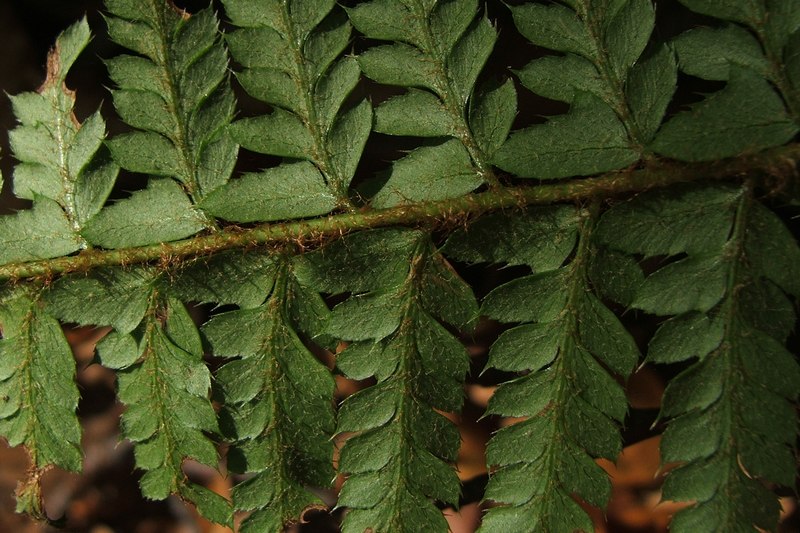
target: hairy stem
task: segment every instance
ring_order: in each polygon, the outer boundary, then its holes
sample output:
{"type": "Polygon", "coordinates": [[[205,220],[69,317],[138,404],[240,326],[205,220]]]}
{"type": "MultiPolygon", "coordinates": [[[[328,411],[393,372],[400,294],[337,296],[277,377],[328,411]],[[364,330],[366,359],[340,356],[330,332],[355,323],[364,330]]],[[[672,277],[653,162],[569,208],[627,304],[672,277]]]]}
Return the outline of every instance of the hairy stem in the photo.
{"type": "Polygon", "coordinates": [[[795,175],[800,156],[800,143],[793,144],[718,162],[690,164],[667,161],[657,162],[640,169],[617,171],[590,178],[578,178],[531,186],[516,186],[439,201],[400,206],[387,209],[370,209],[305,220],[263,224],[247,229],[229,227],[209,235],[203,235],[179,241],[115,250],[85,250],[73,256],[0,266],[0,279],[19,279],[51,276],[105,266],[124,265],[157,261],[168,264],[191,256],[203,256],[234,248],[247,248],[273,243],[295,242],[303,247],[312,246],[352,231],[394,225],[419,225],[452,224],[495,210],[585,199],[598,199],[670,185],[674,183],[719,179],[739,180],[748,177],[767,183],[766,176],[788,179],[795,175]]]}

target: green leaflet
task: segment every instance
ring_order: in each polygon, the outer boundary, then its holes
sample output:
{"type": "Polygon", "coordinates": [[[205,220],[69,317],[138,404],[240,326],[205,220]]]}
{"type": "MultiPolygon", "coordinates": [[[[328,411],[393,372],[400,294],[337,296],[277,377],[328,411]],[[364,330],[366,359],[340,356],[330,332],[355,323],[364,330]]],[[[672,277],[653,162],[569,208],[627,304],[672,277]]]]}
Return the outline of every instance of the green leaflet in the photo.
{"type": "Polygon", "coordinates": [[[272,114],[239,120],[230,128],[235,138],[243,147],[254,151],[288,158],[301,159],[314,150],[314,138],[301,119],[293,114],[277,108],[272,114]]]}
{"type": "Polygon", "coordinates": [[[593,41],[586,25],[574,10],[559,4],[544,5],[533,2],[529,2],[512,10],[517,28],[527,39],[546,48],[576,54],[591,60],[599,59],[597,44],[593,41]]]}
{"type": "Polygon", "coordinates": [[[712,2],[704,0],[685,0],[684,4],[694,11],[736,23],[716,28],[695,28],[677,37],[674,42],[682,70],[702,78],[728,81],[726,87],[686,112],[674,117],[665,127],[664,135],[656,139],[653,148],[660,153],[689,161],[707,160],[724,157],[743,151],[778,145],[797,134],[800,114],[800,87],[792,73],[793,35],[800,31],[800,2],[793,0],[738,2],[731,0],[712,2]],[[707,141],[710,132],[714,135],[716,147],[707,141]]]}
{"type": "MultiPolygon", "coordinates": [[[[766,9],[770,16],[767,17],[766,24],[760,29],[760,33],[765,37],[770,47],[776,50],[782,48],[787,49],[790,45],[790,41],[795,38],[800,27],[800,1],[796,0],[780,0],[767,2],[766,9]]],[[[796,84],[794,89],[797,90],[796,84]]]]}
{"type": "Polygon", "coordinates": [[[130,198],[121,200],[106,208],[88,223],[83,233],[89,242],[107,248],[125,248],[181,239],[193,235],[205,227],[205,219],[201,213],[194,208],[179,184],[171,180],[159,179],[152,179],[144,190],[134,192],[130,198]]]}
{"type": "Polygon", "coordinates": [[[673,42],[677,54],[680,67],[686,73],[706,79],[717,80],[728,80],[732,65],[751,69],[763,77],[769,76],[769,65],[757,40],[750,32],[739,26],[731,24],[720,28],[695,28],[680,35],[673,42]]]}
{"type": "MultiPolygon", "coordinates": [[[[238,121],[232,127],[232,134],[244,147],[261,153],[307,160],[314,164],[322,175],[329,190],[327,195],[335,198],[335,204],[349,204],[348,187],[354,175],[372,125],[371,105],[364,100],[354,105],[345,102],[359,81],[359,66],[353,58],[341,57],[350,39],[351,28],[344,13],[331,1],[315,2],[300,0],[291,3],[269,0],[257,5],[248,0],[225,0],[224,5],[234,24],[240,28],[227,37],[233,57],[246,68],[239,75],[239,81],[251,96],[278,107],[271,114],[238,121]]],[[[287,190],[300,190],[308,186],[300,175],[297,181],[286,185],[287,190]]],[[[301,213],[291,216],[307,216],[301,213]]]]}
{"type": "Polygon", "coordinates": [[[599,457],[615,458],[621,447],[617,424],[623,421],[628,406],[622,389],[601,365],[600,361],[622,377],[629,375],[638,359],[636,344],[615,316],[588,290],[588,263],[594,252],[589,243],[595,213],[577,213],[572,206],[528,210],[522,218],[497,214],[479,220],[466,231],[456,232],[448,241],[444,251],[461,260],[530,265],[536,273],[510,281],[490,292],[483,301],[481,313],[500,321],[524,323],[503,333],[491,348],[488,367],[526,373],[501,385],[490,400],[486,413],[531,418],[500,430],[489,443],[487,461],[495,468],[484,496],[502,505],[488,509],[481,530],[562,531],[591,530],[591,520],[570,497],[573,492],[592,505],[604,506],[610,495],[610,483],[592,458],[599,457]],[[561,266],[574,251],[575,255],[568,264],[561,266]]]}
{"type": "Polygon", "coordinates": [[[66,75],[77,57],[91,39],[87,21],[83,19],[62,33],[49,57],[47,78],[37,93],[24,93],[11,97],[13,108],[20,125],[8,135],[14,156],[20,161],[14,171],[14,191],[17,196],[33,200],[37,197],[45,197],[55,201],[62,207],[75,231],[79,231],[83,224],[100,209],[113,184],[117,171],[116,167],[108,161],[101,148],[105,132],[105,124],[98,111],[79,124],[73,113],[76,95],[65,86],[66,75]]]}
{"type": "Polygon", "coordinates": [[[748,258],[748,264],[755,274],[769,280],[796,299],[800,298],[800,279],[796,276],[800,259],[800,252],[792,235],[780,219],[772,211],[757,203],[752,206],[748,220],[751,230],[745,237],[744,248],[748,258]]]}
{"type": "Polygon", "coordinates": [[[432,410],[459,411],[462,403],[462,382],[468,365],[464,348],[438,321],[465,328],[475,317],[478,311],[471,290],[457,277],[423,232],[396,229],[369,231],[353,235],[307,256],[302,276],[324,292],[350,291],[355,294],[334,308],[327,330],[336,337],[355,341],[337,357],[339,368],[353,377],[365,377],[365,371],[375,375],[379,382],[346,399],[340,409],[337,432],[357,432],[349,438],[341,453],[339,471],[350,474],[341,491],[338,505],[350,508],[343,524],[344,532],[379,531],[447,531],[447,524],[430,500],[454,503],[459,499],[459,482],[449,463],[455,460],[459,444],[458,432],[450,422],[432,410]],[[363,273],[347,268],[350,263],[386,265],[363,273]],[[351,249],[359,254],[339,263],[328,263],[331,258],[346,257],[351,249]],[[372,251],[369,261],[364,263],[366,249],[372,251]],[[356,362],[370,362],[366,368],[356,362]]]}
{"type": "Polygon", "coordinates": [[[157,274],[150,268],[137,268],[126,270],[115,268],[93,270],[91,276],[77,274],[61,278],[53,284],[43,297],[48,311],[60,320],[84,326],[93,325],[112,325],[118,334],[130,334],[141,322],[147,310],[149,296],[157,274]],[[87,300],[92,302],[91,306],[86,305],[87,300]]]}
{"type": "Polygon", "coordinates": [[[457,126],[453,122],[453,118],[444,106],[439,98],[430,92],[411,88],[407,93],[389,99],[375,110],[375,131],[383,134],[428,137],[454,136],[457,126]]]}
{"type": "MultiPolygon", "coordinates": [[[[201,463],[216,467],[218,460],[214,444],[204,433],[218,432],[216,416],[208,398],[211,383],[210,374],[202,359],[202,348],[197,330],[183,305],[175,299],[159,296],[156,289],[148,295],[148,308],[141,323],[126,344],[137,347],[126,361],[118,361],[118,397],[127,406],[122,418],[123,435],[133,442],[137,467],[146,471],[139,482],[143,495],[150,499],[164,499],[171,494],[178,494],[196,504],[199,511],[210,519],[226,524],[232,524],[231,510],[221,497],[203,491],[187,483],[181,467],[184,458],[191,458],[201,463]]],[[[102,361],[104,347],[98,346],[102,361]]]]}
{"type": "Polygon", "coordinates": [[[678,185],[667,191],[650,193],[648,203],[621,203],[598,225],[595,234],[597,240],[624,252],[641,254],[645,257],[664,255],[670,256],[685,252],[698,255],[710,250],[717,250],[724,244],[740,191],[734,186],[723,186],[708,188],[678,185]],[[625,232],[617,231],[624,226],[625,232]]]}
{"type": "Polygon", "coordinates": [[[206,434],[218,434],[217,418],[208,398],[211,385],[210,374],[203,361],[203,349],[199,333],[183,304],[170,295],[172,289],[167,278],[154,268],[146,267],[127,269],[117,267],[93,271],[90,276],[79,274],[61,278],[44,294],[45,309],[63,321],[96,326],[112,325],[114,329],[97,344],[97,362],[117,371],[119,400],[127,406],[121,420],[123,436],[133,442],[137,467],[146,471],[139,483],[144,496],[150,499],[165,499],[172,493],[194,503],[203,516],[223,524],[233,523],[230,505],[221,497],[188,482],[182,470],[182,462],[188,457],[215,468],[218,462],[215,445],[206,434]]]}
{"type": "Polygon", "coordinates": [[[106,7],[112,16],[107,19],[109,34],[114,41],[140,55],[121,55],[107,61],[109,75],[119,89],[113,91],[115,107],[122,119],[139,131],[115,137],[109,144],[113,157],[122,167],[135,172],[170,177],[182,182],[194,203],[228,181],[237,155],[237,147],[225,131],[233,116],[235,101],[227,79],[228,60],[225,48],[220,41],[216,16],[210,8],[190,16],[166,2],[127,0],[106,0],[106,7]]]}
{"type": "Polygon", "coordinates": [[[629,72],[626,90],[627,99],[632,118],[635,123],[642,138],[651,139],[656,135],[671,99],[677,82],[677,67],[672,49],[665,45],[656,48],[654,52],[637,63],[629,72]]]}
{"type": "Polygon", "coordinates": [[[0,250],[0,263],[4,264],[16,262],[56,257],[69,254],[81,248],[81,239],[75,235],[66,214],[57,203],[46,198],[41,198],[36,202],[31,210],[22,211],[14,215],[7,215],[0,217],[0,241],[3,246],[0,250]]]}
{"type": "Polygon", "coordinates": [[[424,201],[438,200],[457,197],[470,192],[482,183],[481,177],[476,173],[467,149],[458,140],[450,139],[444,143],[436,146],[418,148],[406,157],[393,163],[388,179],[378,193],[373,196],[372,205],[377,208],[383,208],[424,201]]]}
{"type": "MultiPolygon", "coordinates": [[[[80,448],[81,430],[75,412],[79,396],[75,381],[75,363],[69,346],[62,332],[60,324],[40,307],[38,294],[22,286],[0,304],[0,320],[3,330],[3,338],[0,342],[0,436],[5,438],[10,446],[24,445],[31,459],[31,467],[38,473],[50,465],[56,465],[71,471],[79,471],[83,462],[80,448]]],[[[19,488],[18,512],[29,512],[38,517],[45,517],[40,496],[40,475],[31,475],[19,488]]]]}
{"type": "Polygon", "coordinates": [[[81,429],[75,413],[78,403],[79,395],[75,382],[75,364],[70,347],[63,335],[61,325],[40,306],[39,288],[21,287],[5,295],[0,310],[3,338],[0,342],[0,436],[4,437],[10,446],[24,445],[31,460],[31,471],[28,478],[18,485],[16,512],[27,513],[40,520],[47,519],[41,496],[41,474],[54,465],[75,472],[81,470],[83,455],[80,447],[81,429]]]}
{"type": "Polygon", "coordinates": [[[14,172],[14,192],[19,197],[34,200],[33,211],[0,217],[0,240],[4,249],[0,261],[8,262],[55,257],[68,254],[87,245],[80,234],[84,224],[100,210],[113,185],[118,169],[109,159],[102,145],[105,134],[105,124],[98,111],[90,116],[81,125],[73,113],[75,94],[66,87],[65,80],[69,70],[90,39],[88,23],[84,19],[62,32],[48,58],[47,78],[38,92],[24,93],[11,97],[14,113],[21,124],[8,135],[14,156],[20,161],[14,172]]]}
{"type": "Polygon", "coordinates": [[[563,56],[547,56],[533,61],[517,73],[523,85],[542,96],[571,103],[570,111],[566,115],[550,118],[546,124],[532,126],[513,133],[494,156],[493,163],[502,169],[527,178],[549,179],[594,174],[625,167],[637,161],[658,129],[676,85],[675,61],[669,49],[657,48],[656,52],[642,57],[654,26],[655,12],[650,0],[622,0],[608,3],[577,2],[573,5],[528,3],[510,7],[517,29],[534,44],[567,54],[563,56]]]}
{"type": "Polygon", "coordinates": [[[203,303],[234,304],[242,308],[247,309],[260,306],[271,292],[274,281],[274,266],[271,256],[267,253],[233,251],[215,255],[209,258],[198,258],[194,261],[186,263],[173,277],[170,292],[183,301],[191,301],[203,303]]]}
{"type": "Polygon", "coordinates": [[[711,225],[685,228],[686,240],[666,242],[663,229],[653,226],[649,232],[641,227],[643,242],[669,244],[660,248],[665,255],[688,254],[686,258],[667,264],[640,282],[632,305],[658,315],[677,315],[663,324],[651,341],[648,358],[655,362],[674,362],[697,358],[671,382],[665,393],[661,416],[670,419],[661,446],[663,461],[686,463],[669,474],[664,486],[663,499],[682,501],[695,500],[696,504],[678,513],[672,521],[672,531],[771,529],[776,528],[778,506],[773,495],[760,481],[789,485],[793,483],[794,458],[791,450],[796,436],[796,416],[791,406],[800,390],[800,367],[783,345],[795,320],[794,309],[780,291],[796,292],[797,262],[782,262],[778,270],[768,264],[777,241],[790,259],[798,256],[800,250],[774,214],[754,201],[749,190],[718,186],[695,187],[645,194],[604,214],[597,236],[608,246],[647,255],[660,247],[640,247],[611,235],[616,227],[619,236],[631,213],[648,211],[652,217],[673,217],[691,204],[680,205],[682,197],[708,199],[702,204],[694,204],[697,211],[715,203],[726,207],[711,225]],[[702,249],[696,245],[703,239],[707,244],[702,249]],[[713,244],[707,234],[716,233],[713,244]]]}
{"type": "Polygon", "coordinates": [[[729,81],[725,88],[692,107],[690,111],[676,115],[664,125],[652,144],[653,150],[664,155],[686,161],[705,161],[727,157],[740,153],[757,150],[781,144],[789,140],[800,130],[788,115],[782,101],[766,80],[748,71],[731,67],[729,81]]]}
{"type": "Polygon", "coordinates": [[[239,222],[268,221],[321,215],[332,211],[336,206],[336,200],[316,166],[306,162],[297,162],[265,170],[259,173],[247,174],[215,192],[204,200],[200,205],[203,210],[212,215],[228,220],[239,222]]]}
{"type": "Polygon", "coordinates": [[[516,91],[512,80],[508,79],[501,83],[490,80],[480,86],[469,103],[469,121],[475,140],[482,151],[489,156],[493,155],[502,145],[508,136],[517,112],[516,105],[516,91]]]}
{"type": "Polygon", "coordinates": [[[800,87],[800,31],[795,31],[784,51],[783,57],[786,67],[787,76],[791,84],[796,88],[800,87]]]}
{"type": "Polygon", "coordinates": [[[411,259],[411,253],[418,237],[417,233],[398,228],[387,228],[355,233],[347,237],[351,247],[337,246],[322,247],[319,251],[305,257],[313,260],[299,262],[296,268],[297,275],[303,284],[317,288],[331,294],[338,294],[348,292],[363,293],[386,287],[395,287],[401,285],[408,273],[408,263],[411,259]],[[370,259],[383,255],[397,259],[397,261],[371,261],[370,259]],[[322,262],[332,266],[324,269],[322,262]]]}
{"type": "Polygon", "coordinates": [[[626,130],[611,109],[596,98],[586,95],[574,102],[570,113],[552,118],[546,123],[514,132],[495,156],[494,163],[499,167],[521,177],[544,179],[550,179],[599,173],[627,166],[637,161],[639,154],[631,148],[626,130]]]}
{"type": "Polygon", "coordinates": [[[760,12],[763,8],[764,0],[758,0],[751,2],[744,2],[740,0],[679,0],[686,6],[696,12],[718,18],[743,23],[753,23],[759,19],[760,12]]]}
{"type": "Polygon", "coordinates": [[[318,333],[328,311],[319,295],[300,285],[292,274],[291,257],[278,257],[273,268],[276,284],[263,306],[217,314],[204,326],[203,331],[216,355],[234,358],[217,372],[218,395],[225,405],[221,418],[223,430],[234,443],[228,457],[230,469],[239,472],[256,474],[234,488],[233,498],[235,509],[254,511],[242,524],[240,531],[280,531],[287,522],[299,520],[306,507],[323,505],[321,501],[306,489],[307,485],[327,487],[333,478],[331,436],[335,426],[331,399],[335,383],[330,373],[305,347],[299,336],[303,333],[311,335],[318,333]],[[317,323],[312,325],[308,319],[317,316],[317,323]]]}
{"type": "Polygon", "coordinates": [[[488,161],[507,136],[516,112],[516,93],[510,81],[498,84],[487,82],[476,89],[476,83],[498,37],[490,22],[480,15],[477,0],[428,1],[420,0],[372,0],[360,3],[346,11],[353,25],[368,38],[396,42],[370,48],[357,58],[365,75],[379,83],[407,87],[407,92],[383,102],[376,110],[375,131],[386,134],[420,137],[452,137],[439,145],[422,147],[392,165],[382,189],[373,197],[372,206],[387,207],[410,202],[458,197],[475,189],[485,182],[492,184],[497,180],[488,161]]]}
{"type": "Polygon", "coordinates": [[[580,56],[569,53],[563,56],[546,56],[532,61],[515,73],[524,86],[535,93],[550,99],[572,103],[576,96],[582,93],[589,93],[603,100],[608,100],[612,96],[605,93],[609,90],[592,62],[580,56]]]}

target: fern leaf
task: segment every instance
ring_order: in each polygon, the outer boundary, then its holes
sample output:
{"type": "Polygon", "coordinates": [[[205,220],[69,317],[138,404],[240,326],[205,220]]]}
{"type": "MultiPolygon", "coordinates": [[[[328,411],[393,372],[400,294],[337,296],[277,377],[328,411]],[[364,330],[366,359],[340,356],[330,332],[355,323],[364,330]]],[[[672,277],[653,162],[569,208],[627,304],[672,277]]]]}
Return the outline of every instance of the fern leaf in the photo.
{"type": "Polygon", "coordinates": [[[497,156],[497,166],[523,177],[549,178],[588,174],[627,166],[639,159],[637,154],[630,149],[628,135],[623,125],[611,109],[593,96],[586,96],[574,100],[570,113],[553,118],[541,126],[534,126],[511,135],[497,156]]]}
{"type": "Polygon", "coordinates": [[[769,73],[769,64],[757,39],[743,27],[731,23],[718,28],[701,27],[692,29],[678,36],[672,43],[675,49],[681,69],[688,74],[706,79],[725,81],[729,79],[732,66],[750,69],[765,79],[769,73]]]}
{"type": "Polygon", "coordinates": [[[415,150],[410,154],[392,165],[391,176],[382,189],[373,196],[372,203],[377,207],[388,207],[408,203],[444,199],[465,194],[479,186],[482,182],[470,160],[468,151],[459,140],[452,139],[438,145],[422,147],[415,150]]]}
{"type": "Polygon", "coordinates": [[[462,384],[468,361],[463,347],[439,322],[464,327],[473,320],[478,311],[471,292],[433,247],[426,233],[409,230],[374,230],[352,236],[312,254],[298,273],[327,293],[351,292],[355,295],[334,307],[327,330],[334,337],[355,341],[337,357],[337,366],[346,374],[358,380],[373,374],[378,382],[346,399],[341,406],[337,431],[358,433],[348,439],[340,455],[339,470],[350,475],[341,490],[338,505],[349,508],[342,531],[447,531],[447,524],[430,499],[455,504],[459,495],[458,477],[448,464],[456,459],[460,437],[454,425],[433,410],[459,411],[462,403],[462,384]],[[361,264],[372,266],[362,272],[353,267],[361,264]]]}
{"type": "Polygon", "coordinates": [[[199,258],[192,262],[185,263],[179,271],[174,273],[170,289],[172,294],[183,301],[190,301],[202,303],[233,304],[245,309],[251,309],[260,306],[273,287],[274,279],[271,257],[267,254],[253,253],[231,252],[218,254],[208,258],[199,258]]]}
{"type": "Polygon", "coordinates": [[[164,499],[171,494],[176,494],[195,503],[201,513],[217,522],[232,524],[230,507],[222,502],[222,498],[198,489],[187,482],[181,467],[185,458],[192,458],[204,464],[216,467],[218,460],[215,446],[203,432],[218,433],[216,416],[207,396],[210,388],[210,375],[202,359],[202,348],[199,335],[183,304],[173,299],[161,297],[155,290],[151,295],[148,310],[142,323],[127,342],[127,346],[135,350],[129,353],[131,362],[128,366],[118,365],[119,399],[128,407],[122,417],[123,435],[135,444],[136,466],[146,470],[140,481],[141,493],[149,499],[164,499]]]}
{"type": "Polygon", "coordinates": [[[628,253],[661,254],[689,254],[686,258],[669,263],[648,276],[638,288],[632,305],[659,315],[675,315],[661,326],[650,344],[648,359],[655,362],[691,361],[690,365],[668,385],[660,417],[670,419],[662,441],[663,461],[685,463],[668,474],[664,487],[663,499],[697,502],[673,518],[672,531],[722,530],[743,531],[755,526],[769,531],[776,527],[779,505],[762,481],[791,486],[794,482],[793,446],[797,429],[793,403],[800,388],[800,366],[783,346],[795,322],[794,308],[783,291],[796,296],[800,250],[777,216],[756,202],[747,188],[717,186],[680,188],[643,195],[604,214],[597,236],[608,245],[628,253]],[[662,226],[640,227],[644,247],[616,237],[623,224],[639,214],[665,219],[685,217],[691,205],[704,210],[690,214],[698,224],[707,219],[711,225],[687,228],[678,240],[662,226]],[[772,265],[774,246],[780,246],[785,256],[772,265]],[[707,205],[721,206],[712,216],[707,205]]]}
{"type": "Polygon", "coordinates": [[[83,326],[96,325],[111,325],[120,334],[130,334],[141,322],[148,308],[148,301],[155,275],[150,269],[136,268],[128,270],[116,268],[97,269],[89,276],[79,274],[63,277],[56,281],[43,297],[48,311],[61,320],[83,326]],[[87,299],[92,302],[91,306],[84,305],[87,299]]]}
{"type": "Polygon", "coordinates": [[[138,131],[117,136],[108,143],[115,160],[123,167],[131,171],[176,179],[183,185],[192,201],[196,203],[228,180],[237,157],[237,147],[227,134],[226,129],[233,116],[235,101],[228,82],[228,62],[226,50],[220,41],[216,16],[210,8],[190,16],[165,0],[106,0],[106,7],[112,16],[107,19],[109,34],[113,40],[138,55],[120,55],[107,61],[110,78],[118,87],[113,93],[115,106],[122,119],[138,131]]]}
{"type": "Polygon", "coordinates": [[[359,56],[358,61],[366,76],[380,83],[407,87],[408,91],[384,102],[376,110],[375,131],[386,134],[422,137],[454,138],[415,150],[408,157],[393,164],[383,187],[371,200],[373,207],[387,207],[412,202],[456,197],[471,191],[485,183],[494,184],[497,179],[488,160],[507,136],[516,112],[516,93],[510,80],[499,84],[493,81],[476,86],[477,79],[493,49],[497,36],[488,19],[480,15],[478,2],[474,0],[439,1],[407,0],[374,0],[361,3],[348,10],[348,15],[356,28],[370,38],[397,42],[370,48],[359,56]],[[420,173],[424,168],[435,169],[420,173]]]}
{"type": "Polygon", "coordinates": [[[86,223],[100,210],[114,183],[118,170],[101,146],[105,135],[105,124],[98,111],[80,124],[74,114],[75,94],[64,85],[67,73],[90,39],[88,23],[83,19],[63,32],[48,57],[46,81],[38,91],[11,96],[14,113],[21,124],[8,135],[14,156],[20,161],[14,172],[14,188],[16,196],[34,201],[34,210],[0,218],[0,240],[3,244],[0,262],[24,261],[66,255],[88,245],[82,233],[86,223]]]}
{"type": "Polygon", "coordinates": [[[40,307],[40,292],[21,286],[5,299],[0,307],[3,337],[0,341],[0,433],[11,446],[24,445],[30,457],[33,470],[32,474],[18,489],[17,511],[30,513],[41,518],[45,517],[40,495],[40,475],[48,466],[56,465],[71,471],[79,471],[82,464],[80,445],[81,431],[75,412],[78,402],[78,392],[75,382],[75,363],[69,346],[57,321],[40,307]]]}
{"type": "Polygon", "coordinates": [[[601,364],[625,379],[639,358],[635,343],[614,315],[589,290],[589,262],[594,252],[590,240],[596,213],[580,213],[568,205],[529,211],[522,216],[491,215],[480,220],[464,232],[454,234],[445,245],[445,252],[465,261],[529,265],[535,273],[511,281],[489,292],[482,304],[482,313],[499,321],[522,323],[504,332],[491,347],[488,367],[525,374],[500,385],[490,402],[486,413],[528,418],[499,431],[488,444],[487,461],[495,467],[484,497],[502,504],[489,509],[482,526],[482,531],[592,531],[592,522],[570,495],[575,494],[594,506],[604,507],[610,495],[610,483],[593,458],[603,457],[613,460],[622,448],[618,425],[624,420],[627,404],[623,390],[601,364]],[[487,239],[487,231],[502,238],[487,239]],[[572,260],[561,266],[574,253],[572,260]]]}
{"type": "Polygon", "coordinates": [[[687,111],[680,113],[666,123],[652,145],[653,151],[678,159],[689,161],[703,161],[717,159],[782,144],[795,136],[800,129],[800,88],[791,73],[792,35],[800,32],[800,20],[795,13],[800,7],[796,1],[776,2],[727,0],[723,2],[708,2],[704,0],[684,0],[686,6],[700,13],[732,22],[718,28],[695,28],[677,37],[674,42],[681,70],[704,79],[728,81],[727,85],[687,111]]]}
{"type": "Polygon", "coordinates": [[[311,163],[303,161],[295,163],[288,163],[256,173],[249,173],[231,182],[208,197],[201,204],[203,210],[217,217],[238,222],[247,222],[281,220],[326,214],[337,208],[337,200],[318,168],[311,163]]]}
{"type": "Polygon", "coordinates": [[[79,275],[63,278],[53,285],[45,299],[48,311],[63,320],[88,325],[111,325],[115,328],[97,344],[97,361],[118,373],[118,398],[127,407],[122,419],[122,435],[133,442],[137,467],[146,471],[139,482],[143,495],[150,499],[164,499],[173,493],[195,504],[201,514],[212,520],[226,524],[232,523],[231,507],[222,497],[187,481],[182,469],[183,460],[190,458],[215,468],[218,463],[216,448],[207,435],[218,433],[217,419],[208,397],[211,384],[210,374],[202,359],[203,351],[199,333],[183,304],[170,295],[170,288],[155,269],[145,267],[127,270],[111,268],[95,272],[90,276],[79,275]],[[85,304],[87,296],[94,303],[90,307],[85,304]]]}
{"type": "Polygon", "coordinates": [[[194,208],[179,184],[171,180],[151,180],[146,189],[134,192],[131,197],[117,202],[105,208],[87,224],[84,233],[91,242],[106,248],[125,248],[181,239],[196,233],[206,227],[206,218],[194,208]]]}
{"type": "Polygon", "coordinates": [[[228,457],[231,470],[254,475],[235,487],[233,493],[235,509],[254,512],[242,523],[240,531],[280,531],[286,523],[299,521],[306,508],[324,506],[321,500],[308,490],[307,486],[328,487],[333,479],[331,435],[335,426],[333,408],[330,400],[335,385],[330,372],[310,353],[301,340],[301,327],[310,335],[318,333],[329,311],[319,295],[300,285],[292,273],[291,256],[282,256],[263,266],[274,282],[262,295],[263,305],[215,315],[202,329],[216,356],[237,357],[219,369],[216,377],[220,398],[226,407],[222,414],[223,428],[234,443],[228,457]]]}
{"type": "Polygon", "coordinates": [[[577,0],[569,5],[530,2],[511,8],[515,23],[520,32],[533,43],[565,54],[561,56],[547,56],[533,61],[517,73],[524,86],[540,95],[570,103],[571,107],[567,115],[552,117],[548,122],[515,131],[495,155],[493,162],[501,168],[522,177],[548,179],[591,174],[622,168],[635,162],[647,152],[647,146],[658,129],[676,85],[677,69],[670,49],[655,46],[645,53],[654,25],[655,13],[650,0],[630,0],[615,2],[596,2],[577,0]]]}
{"type": "Polygon", "coordinates": [[[673,158],[689,161],[700,161],[718,159],[746,151],[761,149],[781,144],[791,139],[800,130],[788,115],[781,99],[765,80],[751,71],[729,67],[731,73],[726,87],[695,106],[689,111],[675,116],[664,125],[652,146],[655,151],[673,158]]]}
{"type": "Polygon", "coordinates": [[[61,207],[55,202],[46,198],[40,198],[31,209],[12,215],[0,216],[0,241],[3,246],[0,252],[0,263],[6,264],[18,261],[27,261],[70,254],[80,248],[82,243],[81,238],[74,233],[68,218],[61,207]]]}
{"type": "Polygon", "coordinates": [[[296,0],[289,2],[274,0],[256,4],[248,0],[224,0],[226,11],[234,24],[240,28],[227,37],[233,57],[245,68],[237,77],[249,94],[276,107],[271,114],[238,120],[232,127],[233,136],[246,148],[261,153],[309,161],[312,165],[286,165],[257,174],[244,175],[242,187],[259,191],[265,203],[249,216],[235,214],[246,192],[233,183],[216,197],[212,212],[227,205],[225,217],[234,220],[271,220],[324,214],[336,208],[350,206],[348,189],[354,175],[371,128],[372,118],[371,106],[364,98],[351,105],[348,100],[360,78],[360,71],[354,58],[340,56],[350,41],[351,28],[343,12],[331,1],[296,0]],[[298,203],[294,196],[308,196],[308,202],[298,203]],[[282,186],[276,191],[274,182],[283,180],[282,186]]]}

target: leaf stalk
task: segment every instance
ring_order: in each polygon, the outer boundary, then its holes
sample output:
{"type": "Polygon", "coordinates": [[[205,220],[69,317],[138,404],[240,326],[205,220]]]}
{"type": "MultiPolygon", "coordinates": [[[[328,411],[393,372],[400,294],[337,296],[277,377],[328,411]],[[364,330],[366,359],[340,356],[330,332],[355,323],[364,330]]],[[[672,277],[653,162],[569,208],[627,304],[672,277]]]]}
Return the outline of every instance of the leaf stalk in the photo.
{"type": "Polygon", "coordinates": [[[115,250],[88,249],[76,255],[0,266],[0,280],[18,280],[43,277],[48,278],[72,272],[87,271],[98,267],[156,262],[164,265],[197,256],[206,256],[226,250],[292,242],[305,249],[358,230],[396,225],[425,226],[463,223],[486,212],[504,209],[591,199],[602,200],[629,193],[635,193],[676,183],[711,180],[739,180],[749,178],[768,185],[771,178],[790,179],[796,175],[800,154],[800,142],[721,161],[691,164],[660,160],[639,168],[612,172],[589,178],[578,178],[534,185],[516,185],[446,200],[406,205],[385,209],[366,209],[352,213],[344,213],[311,219],[263,224],[245,229],[235,226],[228,226],[216,232],[177,241],[115,250]]]}

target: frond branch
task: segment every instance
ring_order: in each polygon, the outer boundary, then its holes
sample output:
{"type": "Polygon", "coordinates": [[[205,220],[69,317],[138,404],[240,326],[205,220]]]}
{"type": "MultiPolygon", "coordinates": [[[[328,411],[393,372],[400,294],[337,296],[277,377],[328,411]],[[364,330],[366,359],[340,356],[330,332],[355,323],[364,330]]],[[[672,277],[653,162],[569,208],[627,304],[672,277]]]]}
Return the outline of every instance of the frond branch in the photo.
{"type": "Polygon", "coordinates": [[[721,161],[691,164],[669,161],[654,162],[641,169],[616,171],[589,178],[577,178],[531,186],[513,186],[446,200],[405,205],[386,209],[366,209],[353,213],[345,213],[305,220],[264,224],[245,229],[233,225],[215,233],[172,242],[113,250],[84,250],[76,255],[43,260],[0,265],[0,280],[13,280],[54,276],[108,266],[158,262],[166,265],[192,256],[207,256],[221,251],[240,248],[244,249],[276,243],[294,242],[302,248],[311,247],[353,231],[395,225],[450,225],[467,221],[489,211],[533,205],[546,205],[559,202],[610,198],[619,195],[668,186],[675,183],[711,180],[740,180],[750,177],[768,186],[775,177],[782,182],[795,179],[800,158],[800,143],[792,143],[784,146],[721,161]]]}

